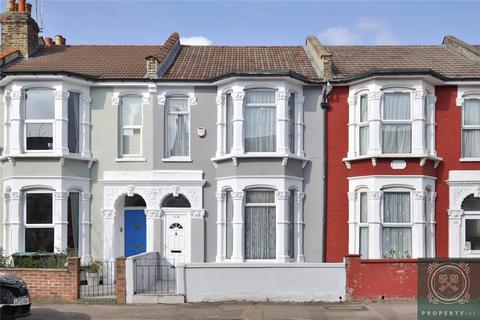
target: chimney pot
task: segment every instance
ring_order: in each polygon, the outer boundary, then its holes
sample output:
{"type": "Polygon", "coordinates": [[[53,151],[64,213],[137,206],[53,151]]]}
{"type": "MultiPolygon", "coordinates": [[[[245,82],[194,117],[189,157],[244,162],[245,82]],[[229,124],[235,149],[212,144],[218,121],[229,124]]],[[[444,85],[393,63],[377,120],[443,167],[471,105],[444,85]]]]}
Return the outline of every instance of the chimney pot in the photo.
{"type": "Polygon", "coordinates": [[[62,36],[60,35],[56,35],[55,38],[55,45],[59,45],[58,46],[62,45],[62,36]]]}
{"type": "Polygon", "coordinates": [[[7,11],[11,12],[12,11],[16,11],[16,5],[15,0],[8,0],[7,5],[7,11]]]}
{"type": "Polygon", "coordinates": [[[18,12],[26,12],[26,0],[19,0],[18,3],[18,12]]]}
{"type": "Polygon", "coordinates": [[[53,39],[50,37],[46,37],[44,38],[45,44],[45,46],[48,47],[53,46],[53,39]]]}
{"type": "Polygon", "coordinates": [[[62,45],[66,45],[66,38],[62,36],[61,37],[61,41],[62,39],[61,43],[62,45]]]}
{"type": "Polygon", "coordinates": [[[32,10],[32,4],[28,3],[26,3],[26,11],[30,17],[32,10]]]}

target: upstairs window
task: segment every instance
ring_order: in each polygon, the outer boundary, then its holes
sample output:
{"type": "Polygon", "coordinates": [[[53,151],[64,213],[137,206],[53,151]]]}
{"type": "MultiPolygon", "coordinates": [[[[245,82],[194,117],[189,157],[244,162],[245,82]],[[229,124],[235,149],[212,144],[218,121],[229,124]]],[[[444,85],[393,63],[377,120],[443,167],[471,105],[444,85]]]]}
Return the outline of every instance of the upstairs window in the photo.
{"type": "Polygon", "coordinates": [[[359,155],[365,155],[368,153],[369,141],[369,134],[368,111],[368,96],[363,94],[360,98],[359,119],[358,127],[359,145],[359,155]]]}
{"type": "Polygon", "coordinates": [[[289,148],[290,153],[295,153],[296,151],[296,123],[295,118],[296,112],[295,97],[295,93],[291,93],[289,99],[288,103],[289,127],[289,134],[288,138],[289,148]]]}
{"type": "Polygon", "coordinates": [[[233,146],[233,117],[234,111],[232,95],[229,92],[226,96],[225,121],[226,119],[225,141],[225,152],[226,154],[230,154],[233,146]]]}
{"type": "Polygon", "coordinates": [[[25,96],[25,124],[26,150],[29,151],[33,150],[36,151],[52,150],[54,141],[53,140],[55,109],[55,102],[53,90],[47,89],[31,89],[26,91],[25,96]]]}
{"type": "Polygon", "coordinates": [[[246,93],[245,114],[245,152],[276,152],[276,104],[275,91],[271,90],[251,90],[246,93]]]}
{"type": "Polygon", "coordinates": [[[463,112],[462,141],[462,158],[480,158],[480,99],[469,99],[464,101],[463,112]]]}
{"type": "Polygon", "coordinates": [[[80,104],[80,94],[75,92],[70,92],[68,102],[68,144],[69,152],[75,154],[79,154],[79,136],[80,118],[79,114],[80,110],[79,102],[80,104]]]}
{"type": "Polygon", "coordinates": [[[142,126],[143,122],[142,109],[142,98],[139,96],[124,96],[121,101],[120,110],[120,154],[123,156],[140,156],[142,153],[141,143],[142,145],[142,126]]]}
{"type": "Polygon", "coordinates": [[[412,138],[411,133],[412,129],[411,124],[411,117],[410,94],[408,93],[394,92],[396,93],[385,93],[383,102],[382,133],[382,151],[386,154],[400,154],[411,153],[411,148],[412,138]]]}
{"type": "Polygon", "coordinates": [[[188,99],[185,97],[169,97],[166,101],[166,122],[165,129],[166,127],[165,140],[165,154],[166,158],[185,157],[190,157],[190,121],[188,99]]]}

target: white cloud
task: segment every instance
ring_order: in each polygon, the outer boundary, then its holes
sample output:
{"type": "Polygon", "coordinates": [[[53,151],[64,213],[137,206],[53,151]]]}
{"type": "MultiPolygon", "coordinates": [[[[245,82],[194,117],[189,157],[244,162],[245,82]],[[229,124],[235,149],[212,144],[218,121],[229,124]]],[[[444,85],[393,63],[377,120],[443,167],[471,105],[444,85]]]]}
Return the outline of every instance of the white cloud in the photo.
{"type": "Polygon", "coordinates": [[[212,41],[207,38],[203,36],[194,36],[190,37],[184,37],[180,38],[180,40],[181,44],[186,45],[212,45],[212,41]]]}
{"type": "Polygon", "coordinates": [[[395,35],[391,30],[388,24],[382,20],[370,17],[363,17],[358,20],[353,28],[351,28],[340,26],[331,27],[320,33],[319,38],[322,43],[334,45],[370,44],[381,45],[392,45],[400,43],[399,39],[395,35]]]}

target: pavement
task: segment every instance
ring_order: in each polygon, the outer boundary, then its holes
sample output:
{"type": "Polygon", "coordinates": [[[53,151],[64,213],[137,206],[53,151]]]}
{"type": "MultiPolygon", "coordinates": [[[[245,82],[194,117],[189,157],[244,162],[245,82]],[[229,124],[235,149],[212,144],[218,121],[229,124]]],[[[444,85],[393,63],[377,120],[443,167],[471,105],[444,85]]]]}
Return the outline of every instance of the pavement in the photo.
{"type": "Polygon", "coordinates": [[[224,303],[205,303],[170,305],[93,305],[75,304],[53,305],[32,305],[31,316],[24,319],[33,320],[84,320],[97,319],[101,320],[116,319],[225,319],[250,319],[254,320],[261,319],[289,319],[293,320],[306,319],[369,319],[401,320],[416,319],[416,301],[386,301],[382,302],[356,303],[334,303],[330,304],[322,303],[297,304],[291,303],[242,303],[238,302],[224,303]]]}

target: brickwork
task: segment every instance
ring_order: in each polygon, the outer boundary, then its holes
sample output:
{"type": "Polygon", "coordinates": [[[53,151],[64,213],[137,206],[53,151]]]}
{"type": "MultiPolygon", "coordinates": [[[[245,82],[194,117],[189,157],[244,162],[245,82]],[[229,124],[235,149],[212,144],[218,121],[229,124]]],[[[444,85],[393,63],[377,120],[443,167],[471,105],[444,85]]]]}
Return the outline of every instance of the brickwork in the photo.
{"type": "Polygon", "coordinates": [[[14,48],[20,51],[20,55],[27,57],[32,55],[38,48],[38,38],[39,28],[36,22],[31,18],[27,12],[6,12],[0,15],[1,31],[1,49],[4,50],[8,48],[14,48]]]}
{"type": "Polygon", "coordinates": [[[125,304],[126,302],[126,284],[125,263],[125,257],[119,257],[117,258],[116,259],[115,269],[116,281],[116,303],[119,304],[125,304]]]}
{"type": "Polygon", "coordinates": [[[26,282],[30,292],[31,297],[33,301],[71,303],[76,303],[80,293],[80,258],[69,258],[67,269],[48,269],[26,268],[18,269],[0,268],[0,272],[20,277],[26,282]]]}

